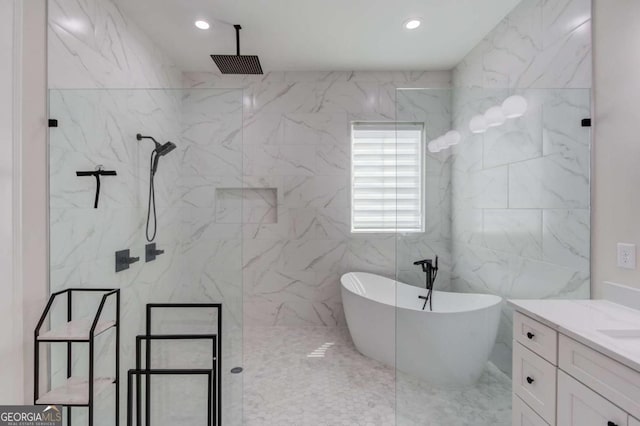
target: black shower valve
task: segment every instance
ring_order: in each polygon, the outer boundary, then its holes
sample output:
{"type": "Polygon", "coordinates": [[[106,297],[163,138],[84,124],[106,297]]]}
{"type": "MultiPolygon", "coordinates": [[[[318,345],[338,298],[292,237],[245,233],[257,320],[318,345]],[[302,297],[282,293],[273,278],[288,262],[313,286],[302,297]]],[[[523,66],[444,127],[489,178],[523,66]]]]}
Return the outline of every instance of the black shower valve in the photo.
{"type": "Polygon", "coordinates": [[[150,262],[155,260],[158,255],[162,255],[166,251],[156,249],[156,243],[150,243],[145,246],[145,262],[150,262]]]}
{"type": "Polygon", "coordinates": [[[130,265],[139,261],[141,257],[130,257],[130,249],[118,251],[115,254],[115,268],[116,272],[121,272],[121,271],[129,269],[130,265]]]}

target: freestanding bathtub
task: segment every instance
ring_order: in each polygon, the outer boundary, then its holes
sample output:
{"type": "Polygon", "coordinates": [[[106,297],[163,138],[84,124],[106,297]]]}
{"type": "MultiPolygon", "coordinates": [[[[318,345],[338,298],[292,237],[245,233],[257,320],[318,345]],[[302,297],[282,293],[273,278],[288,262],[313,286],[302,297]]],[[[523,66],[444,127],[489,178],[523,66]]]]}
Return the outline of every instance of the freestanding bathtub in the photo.
{"type": "Polygon", "coordinates": [[[483,372],[496,339],[501,309],[502,298],[498,296],[479,294],[456,293],[433,291],[433,311],[422,310],[424,300],[418,299],[419,295],[426,295],[426,290],[373,274],[356,272],[341,276],[341,292],[347,324],[355,346],[362,354],[439,387],[452,388],[464,387],[475,383],[483,372]]]}

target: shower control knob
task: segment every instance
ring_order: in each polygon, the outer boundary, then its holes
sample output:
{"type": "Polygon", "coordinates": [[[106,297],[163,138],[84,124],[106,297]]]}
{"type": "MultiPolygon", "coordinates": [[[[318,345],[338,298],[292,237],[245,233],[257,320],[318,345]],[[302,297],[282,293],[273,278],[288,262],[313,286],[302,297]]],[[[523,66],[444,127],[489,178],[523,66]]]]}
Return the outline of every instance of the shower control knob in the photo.
{"type": "Polygon", "coordinates": [[[526,334],[527,338],[531,340],[532,339],[535,337],[535,334],[531,333],[532,332],[527,332],[526,334]]]}
{"type": "Polygon", "coordinates": [[[122,250],[115,253],[115,269],[117,273],[124,270],[129,269],[130,265],[139,261],[141,257],[131,257],[129,248],[128,250],[122,250]]]}
{"type": "Polygon", "coordinates": [[[535,380],[531,377],[527,377],[526,380],[529,384],[532,384],[534,381],[535,380]]]}
{"type": "Polygon", "coordinates": [[[166,252],[163,250],[158,250],[156,247],[156,243],[150,243],[145,246],[145,261],[148,262],[153,261],[155,260],[157,256],[164,254],[166,252]]]}

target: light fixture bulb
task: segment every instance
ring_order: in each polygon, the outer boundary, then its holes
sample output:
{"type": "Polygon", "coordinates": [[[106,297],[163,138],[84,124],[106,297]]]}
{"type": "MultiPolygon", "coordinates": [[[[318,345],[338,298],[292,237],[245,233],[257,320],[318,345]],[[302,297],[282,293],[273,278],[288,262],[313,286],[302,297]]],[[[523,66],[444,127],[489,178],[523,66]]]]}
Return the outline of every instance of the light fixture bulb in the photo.
{"type": "Polygon", "coordinates": [[[208,22],[201,20],[199,20],[195,22],[195,26],[200,29],[202,30],[206,30],[210,28],[210,24],[208,22]]]}
{"type": "Polygon", "coordinates": [[[496,127],[501,125],[505,123],[506,119],[501,106],[495,106],[490,108],[485,112],[484,116],[487,123],[488,127],[496,127]]]}
{"type": "Polygon", "coordinates": [[[440,152],[440,148],[439,148],[437,143],[436,140],[432,140],[434,141],[429,142],[428,147],[429,152],[433,153],[437,153],[440,152]]]}
{"type": "Polygon", "coordinates": [[[527,100],[523,97],[518,95],[508,97],[503,103],[502,106],[502,111],[506,118],[517,118],[522,116],[526,113],[528,106],[527,100]]]}
{"type": "Polygon", "coordinates": [[[452,146],[456,145],[460,143],[462,137],[460,133],[461,132],[459,132],[455,130],[450,130],[452,131],[447,132],[444,137],[446,139],[448,146],[452,146]]]}
{"type": "Polygon", "coordinates": [[[442,150],[447,149],[449,146],[447,139],[443,136],[441,136],[436,139],[436,143],[439,149],[442,150]]]}
{"type": "Polygon", "coordinates": [[[477,115],[472,118],[469,124],[469,128],[472,133],[477,134],[485,133],[488,129],[488,125],[484,116],[482,115],[477,115]]]}
{"type": "Polygon", "coordinates": [[[419,19],[413,18],[406,21],[405,20],[404,26],[406,29],[411,30],[417,29],[421,24],[421,20],[419,19]]]}

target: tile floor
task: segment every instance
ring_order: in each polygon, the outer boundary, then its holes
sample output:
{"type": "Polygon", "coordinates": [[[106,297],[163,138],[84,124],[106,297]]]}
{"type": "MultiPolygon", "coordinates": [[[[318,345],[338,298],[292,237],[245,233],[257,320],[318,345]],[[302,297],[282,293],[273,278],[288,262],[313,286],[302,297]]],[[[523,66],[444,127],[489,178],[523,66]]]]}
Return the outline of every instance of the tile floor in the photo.
{"type": "Polygon", "coordinates": [[[508,426],[511,421],[511,380],[491,364],[475,386],[464,390],[445,390],[432,388],[401,373],[397,377],[394,370],[359,354],[354,347],[346,329],[319,327],[297,328],[275,327],[249,327],[244,329],[244,395],[243,424],[249,426],[325,426],[360,426],[407,426],[411,425],[430,426],[508,426]]]}

